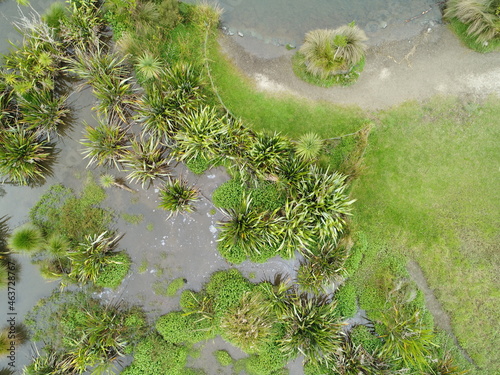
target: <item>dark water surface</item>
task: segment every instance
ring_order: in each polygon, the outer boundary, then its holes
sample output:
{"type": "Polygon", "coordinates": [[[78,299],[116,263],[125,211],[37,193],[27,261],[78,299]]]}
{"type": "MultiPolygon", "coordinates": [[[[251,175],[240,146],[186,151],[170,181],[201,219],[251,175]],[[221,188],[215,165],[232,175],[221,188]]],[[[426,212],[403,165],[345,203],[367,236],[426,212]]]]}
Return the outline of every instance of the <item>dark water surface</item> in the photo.
{"type": "MultiPolygon", "coordinates": [[[[236,38],[239,32],[246,37],[253,37],[268,43],[279,45],[291,44],[298,46],[302,43],[305,33],[312,29],[323,28],[336,28],[342,25],[355,21],[358,26],[365,30],[372,44],[389,41],[400,40],[418,34],[423,28],[432,27],[441,20],[440,2],[436,0],[220,0],[216,2],[225,10],[222,18],[223,24],[236,38]]],[[[191,4],[196,0],[189,0],[191,4]]]]}

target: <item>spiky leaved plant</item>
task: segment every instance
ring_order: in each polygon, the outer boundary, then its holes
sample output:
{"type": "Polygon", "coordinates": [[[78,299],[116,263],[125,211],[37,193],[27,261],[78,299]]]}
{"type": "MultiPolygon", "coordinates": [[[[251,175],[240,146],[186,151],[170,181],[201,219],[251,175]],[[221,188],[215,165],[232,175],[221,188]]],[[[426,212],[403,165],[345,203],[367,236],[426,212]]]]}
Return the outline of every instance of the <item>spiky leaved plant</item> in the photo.
{"type": "Polygon", "coordinates": [[[206,106],[181,116],[181,124],[180,129],[174,137],[176,144],[174,151],[174,156],[181,161],[203,158],[210,160],[220,156],[221,150],[226,147],[226,143],[231,141],[227,138],[228,132],[228,127],[226,119],[218,113],[215,107],[206,106]]]}
{"type": "Polygon", "coordinates": [[[159,78],[163,70],[162,65],[160,59],[156,57],[149,52],[146,51],[136,58],[135,67],[139,77],[141,81],[146,82],[150,80],[157,79],[159,78]]]}
{"type": "Polygon", "coordinates": [[[98,235],[87,235],[83,241],[78,246],[67,254],[71,262],[71,271],[68,276],[73,280],[83,283],[91,282],[95,283],[105,266],[111,264],[118,262],[114,256],[116,247],[120,236],[111,236],[108,232],[104,232],[98,235]]]}
{"type": "Polygon", "coordinates": [[[97,127],[92,127],[86,123],[85,129],[86,133],[85,137],[79,142],[84,146],[83,153],[85,158],[89,158],[89,165],[94,164],[99,166],[106,165],[113,165],[119,169],[119,162],[126,154],[128,147],[128,143],[130,139],[130,135],[122,128],[113,122],[107,123],[99,118],[97,127]]]}
{"type": "Polygon", "coordinates": [[[145,139],[142,136],[140,140],[133,139],[131,143],[133,149],[125,155],[122,160],[125,165],[126,169],[129,173],[127,178],[133,182],[136,181],[140,183],[143,187],[147,184],[151,184],[155,179],[163,179],[170,176],[170,169],[168,163],[168,161],[165,156],[166,148],[160,143],[159,139],[152,137],[145,139]]]}
{"type": "Polygon", "coordinates": [[[0,129],[0,174],[4,179],[16,184],[24,185],[44,179],[45,175],[48,171],[47,163],[52,159],[52,151],[53,147],[45,140],[40,140],[36,133],[29,131],[18,125],[14,127],[8,128],[0,129]]]}
{"type": "Polygon", "coordinates": [[[66,98],[64,96],[58,97],[51,91],[47,90],[33,90],[23,95],[19,95],[18,100],[19,111],[21,116],[19,122],[24,125],[27,129],[31,130],[50,140],[50,136],[54,134],[58,134],[58,130],[63,126],[69,113],[69,110],[65,103],[66,98]]]}
{"type": "Polygon", "coordinates": [[[326,243],[316,253],[309,252],[301,263],[297,275],[297,281],[301,289],[307,292],[318,294],[323,293],[332,287],[334,283],[342,280],[345,274],[344,264],[347,256],[347,251],[343,245],[337,246],[333,243],[326,243]]]}
{"type": "Polygon", "coordinates": [[[295,144],[295,152],[301,159],[308,160],[314,160],[318,156],[322,149],[323,145],[323,141],[316,133],[312,132],[308,132],[300,137],[295,144]]]}
{"type": "Polygon", "coordinates": [[[224,249],[229,251],[231,247],[239,247],[248,258],[253,254],[260,254],[262,248],[276,244],[276,237],[279,230],[279,220],[273,215],[269,215],[264,212],[252,208],[252,200],[249,196],[244,195],[240,206],[235,209],[228,209],[229,220],[220,223],[220,233],[218,238],[219,246],[224,249]]]}
{"type": "Polygon", "coordinates": [[[432,342],[434,336],[432,330],[425,327],[421,316],[422,312],[419,310],[410,313],[395,305],[393,305],[390,310],[382,314],[379,322],[382,326],[383,334],[380,336],[384,339],[384,343],[380,351],[380,355],[386,358],[394,359],[401,364],[407,367],[409,366],[420,369],[424,369],[427,365],[427,361],[426,357],[429,355],[431,346],[436,345],[432,342]]]}
{"type": "Polygon", "coordinates": [[[160,203],[159,207],[165,210],[171,211],[171,214],[176,214],[185,212],[190,213],[194,211],[193,203],[198,199],[199,193],[196,188],[188,186],[187,181],[180,179],[171,179],[160,189],[160,203]]]}
{"type": "Polygon", "coordinates": [[[292,145],[288,139],[278,134],[269,135],[265,134],[258,134],[255,139],[249,150],[248,155],[249,164],[255,173],[261,176],[273,175],[277,173],[278,167],[287,160],[292,150],[292,145]]]}
{"type": "Polygon", "coordinates": [[[271,314],[271,305],[262,292],[246,292],[243,296],[238,306],[231,309],[223,316],[221,321],[222,335],[228,341],[240,348],[246,353],[254,353],[260,348],[264,342],[269,341],[271,336],[276,317],[271,314]]]}
{"type": "Polygon", "coordinates": [[[324,80],[332,75],[344,73],[349,70],[363,58],[366,50],[366,46],[363,42],[367,39],[363,30],[352,24],[343,26],[335,30],[327,29],[319,29],[310,31],[306,34],[304,43],[298,52],[304,56],[306,69],[311,74],[324,80]]]}
{"type": "Polygon", "coordinates": [[[339,350],[341,343],[340,330],[342,325],[339,321],[338,315],[336,311],[336,303],[326,295],[310,297],[305,293],[299,294],[296,290],[287,296],[286,308],[281,319],[283,323],[284,335],[278,342],[281,350],[284,354],[290,357],[294,357],[300,354],[304,355],[306,361],[316,363],[332,357],[337,350],[339,350]]]}

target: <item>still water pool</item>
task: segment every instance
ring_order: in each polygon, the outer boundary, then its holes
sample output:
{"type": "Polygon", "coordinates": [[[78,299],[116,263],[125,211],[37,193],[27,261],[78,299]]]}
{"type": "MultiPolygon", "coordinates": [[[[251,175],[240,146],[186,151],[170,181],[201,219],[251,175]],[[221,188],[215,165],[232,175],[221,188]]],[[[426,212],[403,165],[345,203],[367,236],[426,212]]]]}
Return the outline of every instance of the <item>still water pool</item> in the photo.
{"type": "MultiPolygon", "coordinates": [[[[367,32],[373,43],[403,39],[419,32],[426,27],[431,27],[441,20],[440,2],[435,0],[219,0],[218,4],[224,9],[222,20],[225,27],[236,36],[239,32],[245,36],[251,36],[273,44],[281,45],[289,43],[296,45],[301,45],[305,32],[318,28],[335,28],[353,21],[367,32]]],[[[186,2],[196,3],[196,0],[190,0],[186,2]]]]}

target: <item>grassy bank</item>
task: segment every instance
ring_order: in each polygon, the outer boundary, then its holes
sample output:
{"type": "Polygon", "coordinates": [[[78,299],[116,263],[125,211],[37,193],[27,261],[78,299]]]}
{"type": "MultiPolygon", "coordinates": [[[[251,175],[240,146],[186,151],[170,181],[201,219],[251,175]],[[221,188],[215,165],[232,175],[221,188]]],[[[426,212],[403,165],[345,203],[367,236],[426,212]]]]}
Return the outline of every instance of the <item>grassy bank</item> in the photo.
{"type": "Polygon", "coordinates": [[[246,125],[256,130],[276,131],[289,136],[295,138],[309,131],[313,130],[323,138],[329,138],[357,131],[365,125],[368,121],[363,111],[356,107],[342,107],[328,103],[314,102],[280,94],[280,98],[262,92],[258,92],[252,83],[236,69],[220,51],[214,42],[210,50],[210,66],[214,81],[219,93],[223,99],[224,103],[233,114],[243,119],[246,125]]]}
{"type": "Polygon", "coordinates": [[[498,324],[498,229],[500,225],[500,199],[498,161],[500,150],[500,105],[494,97],[483,105],[464,104],[455,99],[436,98],[426,104],[408,103],[397,108],[379,113],[379,124],[373,130],[365,157],[366,168],[364,176],[356,182],[353,194],[357,199],[355,218],[359,229],[367,233],[368,243],[394,254],[401,254],[414,259],[420,264],[429,283],[451,318],[454,331],[460,342],[482,370],[478,373],[493,374],[500,366],[496,353],[500,343],[498,324]]]}

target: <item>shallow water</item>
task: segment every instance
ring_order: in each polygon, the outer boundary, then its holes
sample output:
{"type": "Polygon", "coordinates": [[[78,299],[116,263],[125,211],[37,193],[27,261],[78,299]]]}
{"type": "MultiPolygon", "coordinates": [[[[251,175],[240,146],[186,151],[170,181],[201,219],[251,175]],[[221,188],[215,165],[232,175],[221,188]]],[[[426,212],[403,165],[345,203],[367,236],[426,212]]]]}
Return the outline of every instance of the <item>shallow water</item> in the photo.
{"type": "MultiPolygon", "coordinates": [[[[224,10],[221,23],[227,28],[228,33],[234,33],[235,38],[240,32],[245,38],[250,36],[271,44],[280,45],[291,44],[298,47],[302,42],[305,34],[309,30],[321,28],[335,28],[353,21],[365,31],[373,44],[386,41],[400,40],[419,33],[423,28],[432,26],[441,21],[441,12],[439,8],[439,1],[433,0],[219,0],[218,3],[224,10]]],[[[186,1],[194,4],[195,0],[190,0],[186,1]]]]}

